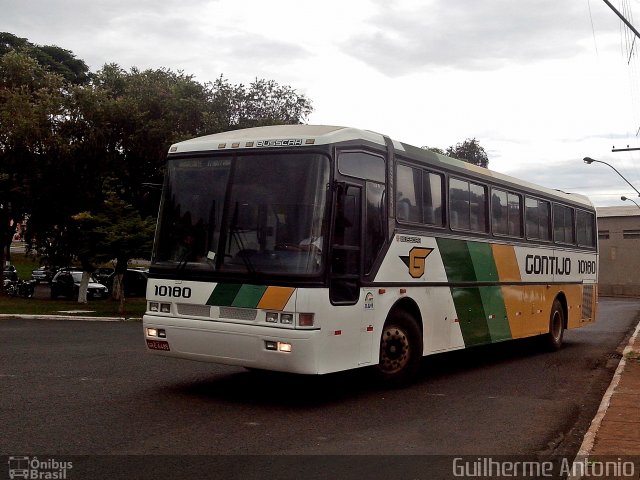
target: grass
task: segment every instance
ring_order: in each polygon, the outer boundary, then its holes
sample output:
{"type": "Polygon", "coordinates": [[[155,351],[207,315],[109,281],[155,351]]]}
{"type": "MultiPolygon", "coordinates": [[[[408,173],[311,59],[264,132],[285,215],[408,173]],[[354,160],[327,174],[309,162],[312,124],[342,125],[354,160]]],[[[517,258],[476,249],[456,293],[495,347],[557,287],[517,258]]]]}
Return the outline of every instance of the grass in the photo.
{"type": "MultiPolygon", "coordinates": [[[[119,301],[109,299],[103,300],[91,300],[85,305],[72,300],[55,300],[48,298],[48,288],[44,299],[38,290],[47,288],[46,286],[36,287],[36,298],[28,298],[0,296],[0,314],[33,315],[58,315],[87,316],[141,318],[146,308],[146,300],[142,298],[127,298],[124,306],[124,316],[118,313],[119,301]],[[83,313],[60,313],[82,309],[83,313]]],[[[23,253],[11,252],[11,263],[15,266],[19,278],[25,280],[31,279],[31,272],[40,266],[38,259],[23,253]]]]}
{"type": "Polygon", "coordinates": [[[28,256],[24,253],[11,252],[11,262],[15,267],[19,278],[26,280],[31,279],[31,275],[32,271],[40,266],[40,262],[38,260],[35,256],[28,256]]]}

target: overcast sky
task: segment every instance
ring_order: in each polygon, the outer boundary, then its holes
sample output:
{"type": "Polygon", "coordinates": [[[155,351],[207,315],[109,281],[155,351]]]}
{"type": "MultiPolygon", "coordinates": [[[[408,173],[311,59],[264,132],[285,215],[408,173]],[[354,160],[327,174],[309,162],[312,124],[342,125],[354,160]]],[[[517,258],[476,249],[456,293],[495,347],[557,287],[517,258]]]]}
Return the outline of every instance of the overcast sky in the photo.
{"type": "MultiPolygon", "coordinates": [[[[628,62],[621,22],[602,0],[349,0],[93,0],[0,0],[0,29],[42,45],[56,45],[69,50],[95,71],[106,63],[116,63],[125,69],[165,67],[194,75],[202,84],[222,74],[233,83],[249,83],[258,76],[292,87],[312,100],[314,109],[308,123],[342,125],[373,130],[414,145],[444,148],[475,136],[488,153],[492,169],[551,187],[588,195],[596,205],[622,205],[619,196],[638,197],[613,170],[602,164],[585,165],[581,158],[588,156],[611,163],[640,190],[640,152],[611,153],[612,147],[640,146],[640,72],[636,56],[628,62]]],[[[614,5],[636,11],[640,23],[640,0],[613,0],[614,5]]]]}

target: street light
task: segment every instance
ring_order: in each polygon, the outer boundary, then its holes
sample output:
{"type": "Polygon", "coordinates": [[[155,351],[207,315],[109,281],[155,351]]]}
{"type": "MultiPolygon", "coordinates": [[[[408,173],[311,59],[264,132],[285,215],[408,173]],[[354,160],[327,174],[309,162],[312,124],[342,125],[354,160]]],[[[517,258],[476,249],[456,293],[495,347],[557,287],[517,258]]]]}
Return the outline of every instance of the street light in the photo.
{"type": "Polygon", "coordinates": [[[608,163],[603,161],[593,159],[589,157],[585,157],[583,160],[585,164],[590,164],[594,162],[598,163],[602,163],[610,167],[611,168],[632,188],[638,195],[640,198],[640,192],[614,167],[608,163]]]}
{"type": "Polygon", "coordinates": [[[633,203],[640,209],[640,205],[633,200],[634,199],[627,198],[626,196],[622,196],[620,197],[622,201],[631,201],[633,203]]]}

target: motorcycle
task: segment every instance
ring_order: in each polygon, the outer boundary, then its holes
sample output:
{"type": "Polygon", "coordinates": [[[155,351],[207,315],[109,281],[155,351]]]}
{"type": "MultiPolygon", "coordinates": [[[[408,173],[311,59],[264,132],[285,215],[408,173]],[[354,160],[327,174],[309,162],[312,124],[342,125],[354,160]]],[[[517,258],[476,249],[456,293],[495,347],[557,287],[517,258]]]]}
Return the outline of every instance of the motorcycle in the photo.
{"type": "Polygon", "coordinates": [[[32,298],[34,294],[35,288],[35,281],[31,280],[26,281],[21,279],[15,280],[5,279],[4,282],[5,292],[9,295],[13,297],[20,296],[26,298],[32,298]]]}

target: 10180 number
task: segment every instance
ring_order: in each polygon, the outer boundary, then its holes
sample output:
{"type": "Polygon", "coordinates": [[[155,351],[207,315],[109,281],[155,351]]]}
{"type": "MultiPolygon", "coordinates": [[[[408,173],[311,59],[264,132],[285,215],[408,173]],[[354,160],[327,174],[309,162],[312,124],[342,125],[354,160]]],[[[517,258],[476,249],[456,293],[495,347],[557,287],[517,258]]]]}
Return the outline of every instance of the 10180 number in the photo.
{"type": "Polygon", "coordinates": [[[155,295],[158,296],[165,297],[186,298],[190,298],[192,294],[192,291],[190,287],[171,286],[161,285],[155,285],[155,295]]]}

